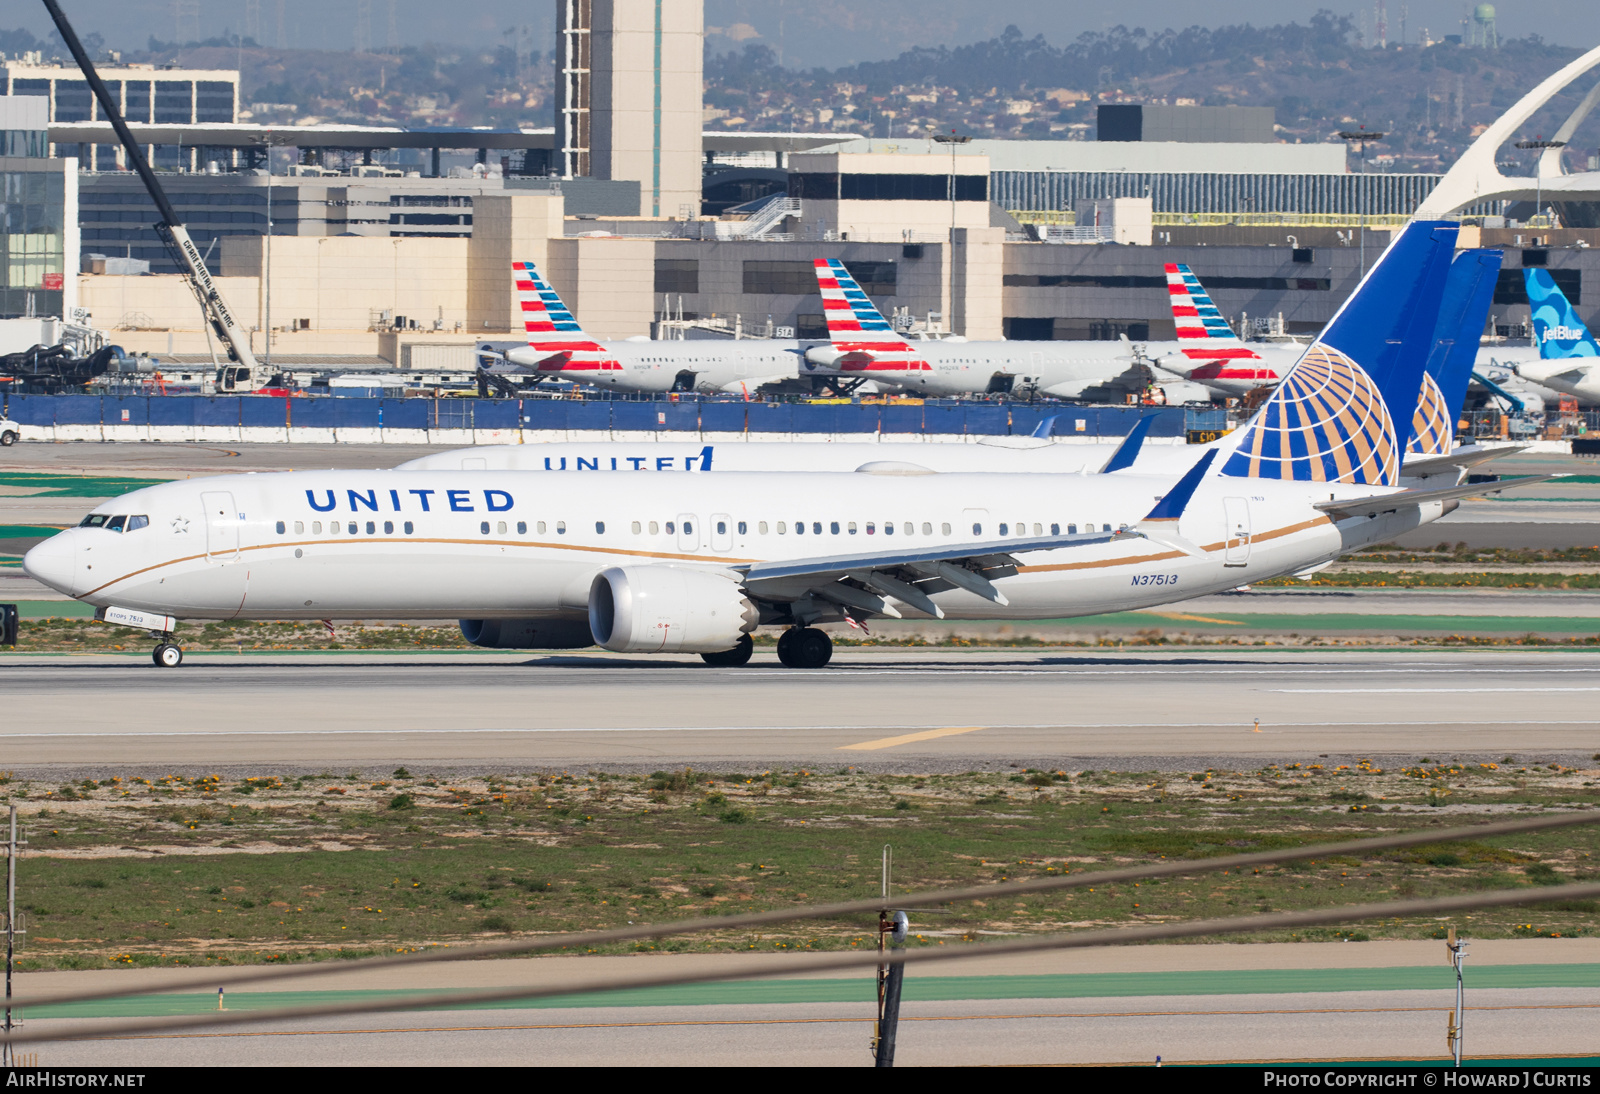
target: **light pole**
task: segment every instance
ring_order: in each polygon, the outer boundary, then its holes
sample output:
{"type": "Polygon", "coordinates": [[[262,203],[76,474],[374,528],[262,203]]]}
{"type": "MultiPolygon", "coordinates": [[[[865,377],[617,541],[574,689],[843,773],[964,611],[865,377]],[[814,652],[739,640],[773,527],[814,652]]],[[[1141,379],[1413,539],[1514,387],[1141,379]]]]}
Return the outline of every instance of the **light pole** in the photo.
{"type": "Polygon", "coordinates": [[[951,156],[949,183],[949,189],[952,208],[951,233],[950,242],[954,243],[954,234],[957,222],[957,207],[956,174],[955,166],[956,160],[956,147],[970,142],[972,138],[968,135],[957,135],[953,129],[949,134],[934,134],[933,141],[949,145],[951,156]]]}
{"type": "MultiPolygon", "coordinates": [[[[1349,145],[1352,141],[1360,144],[1361,175],[1365,176],[1365,148],[1367,142],[1384,139],[1388,133],[1381,131],[1369,131],[1362,125],[1353,131],[1340,131],[1337,135],[1349,145]]],[[[1364,278],[1364,243],[1365,213],[1358,210],[1359,254],[1360,275],[1364,278]]],[[[1364,202],[1364,197],[1358,190],[1358,205],[1364,202]]]]}
{"type": "Polygon", "coordinates": [[[1554,148],[1564,148],[1568,142],[1560,140],[1547,140],[1537,138],[1515,142],[1514,147],[1518,149],[1529,150],[1540,150],[1541,154],[1535,162],[1536,196],[1535,217],[1542,214],[1542,174],[1543,150],[1554,148]]]}

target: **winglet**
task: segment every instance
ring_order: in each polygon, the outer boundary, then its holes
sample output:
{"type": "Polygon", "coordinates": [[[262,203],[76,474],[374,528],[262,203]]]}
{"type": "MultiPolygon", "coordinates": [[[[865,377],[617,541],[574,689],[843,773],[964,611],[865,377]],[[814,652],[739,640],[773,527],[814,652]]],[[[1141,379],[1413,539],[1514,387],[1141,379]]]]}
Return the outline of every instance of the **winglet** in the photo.
{"type": "Polygon", "coordinates": [[[1132,466],[1136,460],[1145,438],[1157,414],[1151,413],[1140,417],[1124,440],[1101,469],[1102,474],[1118,471],[1132,466]]]}
{"type": "Polygon", "coordinates": [[[1201,458],[1155,506],[1136,528],[1152,522],[1177,522],[1215,459],[1218,450],[1212,449],[1201,458]]]}
{"type": "Polygon", "coordinates": [[[1048,439],[1054,435],[1054,427],[1059,415],[1053,415],[1040,421],[1030,435],[1038,439],[1048,439]]]}

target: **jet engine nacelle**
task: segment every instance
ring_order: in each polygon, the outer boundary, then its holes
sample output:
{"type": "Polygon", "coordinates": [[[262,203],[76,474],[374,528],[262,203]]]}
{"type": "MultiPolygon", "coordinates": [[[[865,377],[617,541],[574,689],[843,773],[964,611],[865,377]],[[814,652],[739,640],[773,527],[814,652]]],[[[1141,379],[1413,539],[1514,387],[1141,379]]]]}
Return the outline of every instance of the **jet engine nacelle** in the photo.
{"type": "Polygon", "coordinates": [[[594,643],[616,652],[721,652],[731,649],[758,624],[759,612],[734,581],[723,575],[665,565],[614,567],[597,574],[592,583],[589,600],[589,626],[594,643]]]}
{"type": "Polygon", "coordinates": [[[510,619],[460,620],[459,625],[464,637],[475,646],[499,649],[571,649],[587,647],[594,644],[588,625],[582,621],[535,618],[510,619]]]}

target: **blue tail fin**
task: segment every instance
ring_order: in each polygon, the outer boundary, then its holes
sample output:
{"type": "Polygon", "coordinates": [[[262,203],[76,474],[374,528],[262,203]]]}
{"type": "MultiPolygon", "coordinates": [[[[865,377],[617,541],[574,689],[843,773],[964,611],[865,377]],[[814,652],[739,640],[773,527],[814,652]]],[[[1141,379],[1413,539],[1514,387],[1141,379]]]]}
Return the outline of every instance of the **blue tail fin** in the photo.
{"type": "Polygon", "coordinates": [[[1489,309],[1504,252],[1480,249],[1462,252],[1451,265],[1406,451],[1423,455],[1441,455],[1449,452],[1489,309]]]}
{"type": "Polygon", "coordinates": [[[1413,221],[1402,230],[1271,397],[1241,433],[1240,441],[1222,468],[1221,475],[1390,486],[1397,482],[1405,429],[1395,424],[1411,422],[1428,353],[1415,350],[1417,344],[1430,347],[1459,228],[1455,222],[1413,221]]]}
{"type": "Polygon", "coordinates": [[[1548,359],[1600,356],[1600,347],[1548,271],[1542,268],[1524,268],[1523,272],[1526,289],[1532,311],[1532,320],[1541,358],[1548,359]]]}

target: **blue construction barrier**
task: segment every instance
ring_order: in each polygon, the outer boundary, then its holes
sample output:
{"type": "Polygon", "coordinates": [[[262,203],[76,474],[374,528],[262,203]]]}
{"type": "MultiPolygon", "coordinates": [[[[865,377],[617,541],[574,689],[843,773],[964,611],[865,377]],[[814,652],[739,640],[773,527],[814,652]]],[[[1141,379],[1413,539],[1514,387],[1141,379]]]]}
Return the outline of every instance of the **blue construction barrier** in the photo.
{"type": "Polygon", "coordinates": [[[431,400],[413,399],[391,399],[383,399],[380,404],[380,423],[384,429],[411,429],[424,430],[428,428],[431,408],[431,400]]]}
{"type": "Polygon", "coordinates": [[[288,424],[288,399],[284,398],[261,396],[239,397],[239,425],[248,428],[261,428],[282,429],[288,424]]]}

